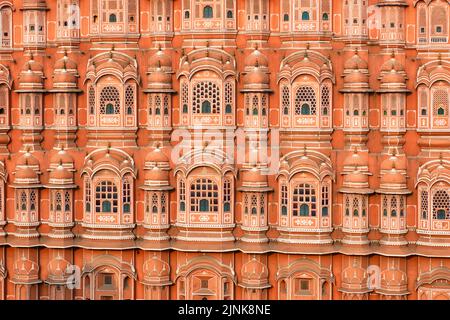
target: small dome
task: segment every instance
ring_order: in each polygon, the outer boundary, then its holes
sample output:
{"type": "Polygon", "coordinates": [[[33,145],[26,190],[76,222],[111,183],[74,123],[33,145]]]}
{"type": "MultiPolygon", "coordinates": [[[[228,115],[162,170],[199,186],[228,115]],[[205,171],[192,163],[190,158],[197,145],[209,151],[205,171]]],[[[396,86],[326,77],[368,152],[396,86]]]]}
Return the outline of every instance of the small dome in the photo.
{"type": "Polygon", "coordinates": [[[367,184],[368,182],[368,178],[367,174],[363,174],[361,171],[357,170],[356,170],[351,173],[344,176],[344,184],[348,183],[351,184],[367,184]]]}
{"type": "Polygon", "coordinates": [[[388,72],[392,70],[394,70],[398,72],[400,71],[404,71],[404,68],[400,61],[395,58],[395,54],[394,53],[390,56],[392,57],[384,63],[381,68],[381,71],[388,72]]]}
{"type": "Polygon", "coordinates": [[[248,67],[253,67],[257,66],[266,67],[268,66],[268,61],[265,55],[261,53],[258,49],[255,49],[250,55],[249,54],[245,60],[245,66],[248,67]]]}
{"type": "Polygon", "coordinates": [[[155,71],[151,72],[148,73],[148,77],[147,77],[149,85],[162,84],[167,85],[171,85],[172,81],[172,77],[171,74],[164,72],[161,68],[157,68],[155,71]]]}
{"type": "Polygon", "coordinates": [[[40,163],[38,159],[34,157],[31,153],[27,151],[21,157],[17,159],[16,164],[16,166],[35,166],[39,167],[40,163]]]}
{"type": "Polygon", "coordinates": [[[166,54],[164,50],[159,49],[156,53],[151,56],[149,60],[149,68],[170,68],[172,67],[172,63],[170,55],[166,54]]]}
{"type": "Polygon", "coordinates": [[[53,80],[54,80],[54,83],[65,83],[72,84],[77,82],[77,78],[76,77],[73,73],[66,70],[61,70],[63,71],[55,72],[53,80]]]}
{"type": "Polygon", "coordinates": [[[254,169],[248,170],[242,172],[242,179],[243,183],[248,184],[248,183],[255,184],[263,184],[267,185],[267,175],[262,174],[260,170],[259,170],[255,167],[254,169]]]}
{"type": "Polygon", "coordinates": [[[146,260],[144,264],[143,270],[146,277],[150,278],[151,277],[166,277],[170,276],[170,268],[168,264],[157,257],[153,255],[153,257],[146,260]]]}
{"type": "Polygon", "coordinates": [[[169,162],[169,159],[160,148],[157,147],[152,151],[147,154],[145,158],[145,162],[152,162],[156,163],[169,162]]]}
{"type": "Polygon", "coordinates": [[[41,74],[37,72],[35,72],[30,69],[26,70],[28,71],[24,71],[20,74],[19,79],[19,84],[35,84],[42,85],[43,79],[41,74]]]}
{"type": "Polygon", "coordinates": [[[149,170],[146,170],[145,175],[145,179],[146,181],[161,182],[167,182],[169,179],[169,173],[167,170],[163,170],[156,166],[149,170]]]}
{"type": "Polygon", "coordinates": [[[22,72],[29,71],[41,73],[43,72],[43,65],[35,60],[34,59],[32,55],[29,60],[25,63],[22,69],[22,72]]]}
{"type": "Polygon", "coordinates": [[[358,83],[362,83],[367,84],[369,81],[369,77],[368,75],[363,73],[359,70],[355,70],[351,72],[344,77],[344,83],[352,84],[352,83],[356,84],[358,83]]]}
{"type": "Polygon", "coordinates": [[[50,162],[52,164],[57,164],[55,165],[62,164],[73,164],[74,161],[72,157],[66,150],[62,149],[61,149],[51,157],[50,162]]]}
{"type": "Polygon", "coordinates": [[[76,70],[78,66],[76,62],[69,58],[66,53],[65,53],[63,57],[56,61],[55,66],[54,64],[54,69],[57,70],[57,69],[76,70]]]}
{"type": "Polygon", "coordinates": [[[391,169],[384,174],[383,174],[380,180],[380,184],[383,185],[387,184],[390,185],[397,185],[406,186],[406,176],[400,173],[402,172],[394,168],[391,169]]]}
{"type": "Polygon", "coordinates": [[[269,82],[269,77],[267,73],[262,71],[263,70],[259,67],[253,67],[251,71],[250,71],[245,75],[243,79],[244,85],[268,84],[269,82]]]}
{"type": "Polygon", "coordinates": [[[61,165],[58,165],[55,170],[51,171],[49,175],[49,181],[52,182],[55,180],[72,180],[73,176],[71,172],[66,168],[61,165]]]}
{"type": "Polygon", "coordinates": [[[381,83],[386,84],[405,84],[406,80],[404,76],[393,69],[392,68],[390,72],[383,75],[381,81],[381,83]]]}
{"type": "Polygon", "coordinates": [[[48,273],[50,278],[63,278],[66,276],[66,272],[67,268],[70,264],[69,262],[61,257],[57,257],[53,259],[48,263],[48,273]]]}
{"type": "Polygon", "coordinates": [[[351,70],[357,70],[368,69],[368,65],[366,61],[364,60],[355,52],[355,53],[351,58],[346,61],[344,65],[344,69],[351,70]]]}
{"type": "Polygon", "coordinates": [[[347,156],[344,161],[344,167],[364,167],[368,166],[368,157],[367,153],[362,153],[362,154],[356,151],[349,155],[347,156]]]}
{"type": "Polygon", "coordinates": [[[38,264],[37,263],[32,261],[24,256],[23,256],[14,262],[14,272],[15,276],[30,276],[37,275],[39,270],[38,264]]]}
{"type": "Polygon", "coordinates": [[[36,171],[29,167],[19,167],[15,173],[15,178],[16,182],[18,182],[22,180],[27,181],[30,183],[35,183],[38,179],[38,175],[36,172],[36,171]]]}
{"type": "Polygon", "coordinates": [[[406,170],[406,161],[405,157],[401,156],[391,155],[389,157],[381,162],[380,169],[383,170],[390,170],[394,168],[398,170],[406,170]]]}

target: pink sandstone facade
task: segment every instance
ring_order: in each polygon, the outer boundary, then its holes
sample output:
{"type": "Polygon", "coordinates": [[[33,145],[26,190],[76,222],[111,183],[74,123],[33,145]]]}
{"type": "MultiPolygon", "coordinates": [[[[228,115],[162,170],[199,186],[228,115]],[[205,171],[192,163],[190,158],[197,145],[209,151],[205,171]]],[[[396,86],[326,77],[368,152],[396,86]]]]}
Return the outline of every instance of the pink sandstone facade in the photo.
{"type": "Polygon", "coordinates": [[[362,299],[450,299],[450,85],[449,0],[130,0],[0,0],[0,300],[39,299],[321,299],[325,300],[362,299]]]}

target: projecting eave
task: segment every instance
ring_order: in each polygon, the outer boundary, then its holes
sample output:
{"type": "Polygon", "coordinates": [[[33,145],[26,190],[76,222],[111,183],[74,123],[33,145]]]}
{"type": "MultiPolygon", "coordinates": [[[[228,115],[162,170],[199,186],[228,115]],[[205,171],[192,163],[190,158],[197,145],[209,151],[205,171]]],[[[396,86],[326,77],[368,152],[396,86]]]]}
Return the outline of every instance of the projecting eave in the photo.
{"type": "Polygon", "coordinates": [[[360,88],[362,89],[340,89],[339,92],[342,93],[372,93],[376,92],[372,89],[364,89],[360,88]]]}
{"type": "Polygon", "coordinates": [[[174,187],[170,186],[150,186],[144,185],[139,188],[146,191],[169,191],[174,189],[174,187]]]}
{"type": "Polygon", "coordinates": [[[381,194],[398,195],[404,195],[413,194],[411,193],[413,192],[408,189],[390,189],[380,188],[375,191],[375,192],[381,194]]]}
{"type": "Polygon", "coordinates": [[[369,188],[359,188],[361,189],[349,188],[344,187],[338,190],[338,191],[342,193],[351,194],[373,194],[374,192],[374,190],[369,188]]]}
{"type": "Polygon", "coordinates": [[[51,89],[46,91],[49,93],[83,93],[83,90],[79,89],[69,89],[71,88],[66,89],[62,88],[57,88],[59,89],[51,89]]]}
{"type": "Polygon", "coordinates": [[[177,91],[173,89],[165,89],[161,88],[163,89],[144,89],[143,92],[146,93],[176,93],[177,91]]]}

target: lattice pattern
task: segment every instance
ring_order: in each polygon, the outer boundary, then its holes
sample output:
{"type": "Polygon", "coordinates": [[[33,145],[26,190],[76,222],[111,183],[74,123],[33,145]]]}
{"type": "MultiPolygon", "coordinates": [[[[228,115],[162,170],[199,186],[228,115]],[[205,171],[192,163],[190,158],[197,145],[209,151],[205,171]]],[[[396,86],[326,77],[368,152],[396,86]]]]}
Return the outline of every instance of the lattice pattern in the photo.
{"type": "Polygon", "coordinates": [[[428,191],[424,190],[422,190],[420,195],[421,209],[421,213],[422,219],[427,219],[428,217],[428,209],[429,211],[428,204],[428,191]]]}
{"type": "Polygon", "coordinates": [[[322,216],[328,216],[329,200],[329,190],[328,186],[322,186],[321,205],[322,203],[322,216]]]}
{"type": "Polygon", "coordinates": [[[358,196],[354,196],[352,204],[353,205],[352,210],[353,208],[353,215],[355,216],[359,216],[359,208],[360,202],[358,196]]]}
{"type": "Polygon", "coordinates": [[[216,183],[211,180],[206,178],[201,178],[203,179],[198,179],[193,182],[190,187],[190,194],[191,212],[218,212],[218,187],[216,183]]]}
{"type": "Polygon", "coordinates": [[[225,104],[233,105],[233,102],[234,92],[232,83],[229,81],[225,83],[225,97],[224,95],[225,104]]]}
{"type": "Polygon", "coordinates": [[[287,215],[288,201],[288,188],[286,184],[282,184],[281,187],[281,208],[281,214],[283,215],[287,215]]]}
{"type": "Polygon", "coordinates": [[[209,113],[216,114],[220,113],[221,103],[220,93],[220,89],[219,85],[211,81],[204,81],[196,83],[193,87],[192,98],[193,113],[198,114],[205,113],[209,113]]]}
{"type": "Polygon", "coordinates": [[[100,114],[119,114],[120,112],[120,96],[119,92],[117,88],[112,86],[107,86],[102,89],[100,96],[100,114]]]}
{"type": "Polygon", "coordinates": [[[433,212],[433,219],[450,219],[450,198],[449,194],[447,190],[438,190],[434,193],[433,198],[432,206],[433,212]]]}
{"type": "Polygon", "coordinates": [[[330,90],[328,86],[324,85],[323,87],[322,85],[321,96],[321,107],[322,115],[328,115],[330,110],[330,90]]]}
{"type": "Polygon", "coordinates": [[[134,106],[135,102],[134,101],[135,97],[134,88],[131,86],[127,86],[125,92],[125,103],[126,113],[130,115],[134,113],[134,106]]]}
{"type": "Polygon", "coordinates": [[[308,184],[299,184],[294,188],[292,200],[292,204],[293,216],[316,216],[316,193],[315,189],[312,185],[308,184]]]}
{"type": "Polygon", "coordinates": [[[116,185],[111,181],[102,181],[96,185],[95,193],[96,191],[95,203],[96,213],[118,213],[118,190],[116,185]]]}
{"type": "Polygon", "coordinates": [[[90,182],[88,178],[85,178],[85,208],[86,212],[90,212],[91,210],[91,186],[90,182]]]}
{"type": "Polygon", "coordinates": [[[62,209],[62,197],[60,192],[57,192],[55,198],[55,205],[56,211],[61,211],[62,209]]]}
{"type": "Polygon", "coordinates": [[[131,200],[131,186],[129,181],[127,180],[129,179],[125,179],[123,182],[123,188],[122,192],[123,196],[122,195],[123,206],[124,210],[123,211],[127,213],[130,212],[131,200]]]}
{"type": "Polygon", "coordinates": [[[449,107],[448,91],[445,89],[438,89],[433,92],[433,115],[446,116],[448,115],[448,105],[449,107]]]}
{"type": "Polygon", "coordinates": [[[345,215],[348,216],[350,215],[350,198],[347,194],[345,197],[345,215]]]}
{"type": "Polygon", "coordinates": [[[314,89],[310,86],[300,86],[296,91],[294,105],[296,115],[316,115],[316,94],[314,89]]]}
{"type": "Polygon", "coordinates": [[[264,215],[265,211],[265,197],[263,193],[261,193],[260,196],[260,214],[263,215],[264,215]]]}
{"type": "Polygon", "coordinates": [[[257,215],[258,208],[257,210],[258,206],[258,203],[256,195],[253,194],[251,198],[251,214],[255,215],[256,213],[257,215]]]}
{"type": "Polygon", "coordinates": [[[70,212],[71,208],[71,195],[69,191],[66,191],[64,195],[64,211],[66,212],[70,212]]]}
{"type": "Polygon", "coordinates": [[[180,211],[185,211],[186,197],[186,193],[185,184],[184,180],[180,180],[179,183],[179,207],[180,211]]]}
{"type": "Polygon", "coordinates": [[[187,113],[189,102],[189,88],[188,83],[184,82],[182,82],[181,89],[181,109],[184,114],[185,110],[187,113]]]}
{"type": "Polygon", "coordinates": [[[89,106],[90,114],[94,114],[95,112],[95,89],[91,86],[89,89],[88,104],[89,106]]]}
{"type": "Polygon", "coordinates": [[[283,86],[281,92],[282,90],[282,94],[281,103],[284,116],[289,114],[290,104],[290,91],[288,87],[287,86],[283,86]]]}
{"type": "Polygon", "coordinates": [[[230,210],[231,200],[231,182],[229,179],[225,179],[223,185],[223,198],[224,208],[229,210],[225,210],[225,211],[229,211],[230,210]]]}

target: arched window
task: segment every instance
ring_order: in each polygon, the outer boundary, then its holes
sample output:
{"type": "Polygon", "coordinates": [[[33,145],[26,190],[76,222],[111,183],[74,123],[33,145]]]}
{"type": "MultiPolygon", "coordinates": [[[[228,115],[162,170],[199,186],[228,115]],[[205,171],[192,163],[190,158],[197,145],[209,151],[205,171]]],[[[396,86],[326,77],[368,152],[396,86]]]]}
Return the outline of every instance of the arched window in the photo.
{"type": "Polygon", "coordinates": [[[309,12],[305,11],[303,11],[302,14],[302,20],[306,21],[310,20],[310,16],[309,12]]]}
{"type": "Polygon", "coordinates": [[[211,113],[216,114],[220,113],[220,107],[221,103],[219,86],[215,82],[209,81],[203,81],[195,84],[193,88],[192,97],[193,113],[211,113]]]}
{"type": "Polygon", "coordinates": [[[209,201],[205,199],[201,199],[203,200],[200,200],[200,212],[208,212],[209,210],[209,201]]]}
{"type": "Polygon", "coordinates": [[[114,108],[113,104],[109,103],[106,105],[106,109],[105,113],[108,114],[114,114],[114,108]]]}
{"type": "Polygon", "coordinates": [[[316,216],[316,193],[315,189],[312,185],[303,183],[296,186],[293,191],[292,202],[292,211],[293,216],[305,216],[305,214],[312,216],[316,216]]]}
{"type": "Polygon", "coordinates": [[[280,201],[281,205],[281,215],[285,216],[288,212],[288,189],[286,184],[282,184],[281,187],[281,197],[280,201]]]}
{"type": "Polygon", "coordinates": [[[306,204],[302,204],[300,207],[300,216],[309,216],[309,206],[306,204]]]}
{"type": "Polygon", "coordinates": [[[185,211],[186,205],[185,203],[186,199],[186,193],[185,184],[184,180],[180,180],[179,183],[179,210],[183,212],[185,211]]]}
{"type": "Polygon", "coordinates": [[[224,212],[230,212],[231,206],[231,191],[232,193],[231,187],[231,183],[230,179],[226,178],[223,183],[223,200],[224,212]]]}
{"type": "Polygon", "coordinates": [[[205,6],[203,9],[203,18],[213,18],[213,10],[211,6],[205,6]]]}
{"type": "Polygon", "coordinates": [[[117,22],[117,18],[116,14],[110,14],[109,17],[109,22],[111,23],[115,23],[117,22]]]}
{"type": "Polygon", "coordinates": [[[127,115],[131,115],[135,112],[133,112],[134,108],[134,88],[130,85],[128,85],[125,90],[125,105],[126,113],[127,115]]]}
{"type": "Polygon", "coordinates": [[[295,99],[295,115],[316,115],[316,104],[317,102],[315,90],[310,86],[301,86],[296,90],[295,99]],[[302,113],[306,111],[308,113],[302,113]]]}
{"type": "Polygon", "coordinates": [[[96,213],[118,213],[118,189],[115,183],[109,180],[105,180],[98,183],[95,190],[95,200],[96,213]]]}
{"type": "Polygon", "coordinates": [[[131,189],[131,185],[128,179],[126,177],[123,182],[122,188],[122,192],[123,196],[122,197],[123,209],[123,213],[130,213],[131,209],[131,194],[132,190],[131,189]]]}
{"type": "Polygon", "coordinates": [[[90,114],[94,114],[95,112],[95,102],[96,100],[95,95],[95,91],[94,87],[91,86],[89,89],[88,102],[89,108],[89,112],[90,114]]]}
{"type": "Polygon", "coordinates": [[[201,113],[211,113],[211,105],[210,101],[203,101],[201,107],[201,113]]]}
{"type": "Polygon", "coordinates": [[[206,212],[204,211],[213,212],[218,212],[219,199],[218,198],[218,188],[217,184],[213,181],[209,179],[205,178],[201,178],[196,180],[191,183],[190,190],[190,198],[191,212],[206,212]]]}
{"type": "Polygon", "coordinates": [[[102,90],[100,94],[100,114],[119,114],[120,112],[120,97],[119,92],[117,88],[113,86],[107,86],[102,89],[102,90]]]}
{"type": "Polygon", "coordinates": [[[449,193],[445,190],[438,190],[434,193],[432,201],[433,215],[433,219],[450,219],[450,198],[449,193]]]}
{"type": "Polygon", "coordinates": [[[301,114],[304,115],[310,115],[311,111],[311,109],[309,105],[310,104],[305,103],[303,105],[302,103],[301,110],[301,114]]]}

